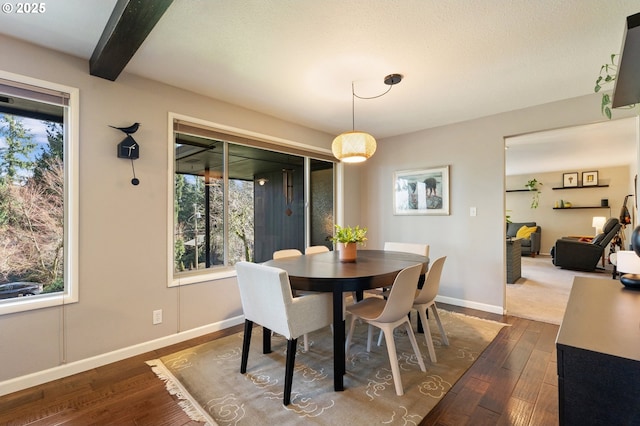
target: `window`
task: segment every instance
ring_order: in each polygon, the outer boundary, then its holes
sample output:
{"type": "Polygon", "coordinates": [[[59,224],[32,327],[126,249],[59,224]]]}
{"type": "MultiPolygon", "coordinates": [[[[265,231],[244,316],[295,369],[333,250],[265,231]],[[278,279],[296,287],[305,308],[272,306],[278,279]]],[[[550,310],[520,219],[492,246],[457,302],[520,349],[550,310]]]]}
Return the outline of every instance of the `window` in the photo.
{"type": "Polygon", "coordinates": [[[77,221],[77,89],[62,86],[7,73],[0,72],[0,314],[16,312],[77,301],[76,225],[77,221]]]}
{"type": "Polygon", "coordinates": [[[329,244],[333,226],[334,163],[329,155],[306,151],[298,147],[283,146],[182,121],[176,120],[173,127],[173,227],[170,238],[173,249],[171,264],[172,285],[201,281],[203,274],[233,272],[232,265],[241,260],[262,262],[271,258],[274,251],[285,248],[297,248],[303,252],[306,245],[329,244]]]}

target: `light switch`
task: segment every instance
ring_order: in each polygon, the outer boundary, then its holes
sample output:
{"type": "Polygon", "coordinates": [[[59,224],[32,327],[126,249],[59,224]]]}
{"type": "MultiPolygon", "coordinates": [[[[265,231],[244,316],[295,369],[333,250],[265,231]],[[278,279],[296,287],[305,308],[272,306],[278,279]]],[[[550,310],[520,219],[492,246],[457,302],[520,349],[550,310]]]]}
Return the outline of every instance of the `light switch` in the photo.
{"type": "Polygon", "coordinates": [[[476,208],[477,207],[470,207],[470,216],[475,217],[477,213],[476,208]]]}

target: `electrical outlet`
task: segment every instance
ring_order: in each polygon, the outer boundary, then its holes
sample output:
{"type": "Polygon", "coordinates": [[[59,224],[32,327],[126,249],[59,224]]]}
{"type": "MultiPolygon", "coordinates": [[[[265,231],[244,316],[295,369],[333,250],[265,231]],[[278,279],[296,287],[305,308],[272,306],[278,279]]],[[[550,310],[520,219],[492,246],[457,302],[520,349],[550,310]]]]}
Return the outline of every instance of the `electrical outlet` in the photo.
{"type": "Polygon", "coordinates": [[[470,207],[470,215],[471,217],[475,217],[477,215],[477,211],[476,207],[470,207]]]}
{"type": "Polygon", "coordinates": [[[161,324],[162,322],[162,311],[161,309],[159,310],[154,310],[153,313],[153,323],[154,325],[161,324]]]}

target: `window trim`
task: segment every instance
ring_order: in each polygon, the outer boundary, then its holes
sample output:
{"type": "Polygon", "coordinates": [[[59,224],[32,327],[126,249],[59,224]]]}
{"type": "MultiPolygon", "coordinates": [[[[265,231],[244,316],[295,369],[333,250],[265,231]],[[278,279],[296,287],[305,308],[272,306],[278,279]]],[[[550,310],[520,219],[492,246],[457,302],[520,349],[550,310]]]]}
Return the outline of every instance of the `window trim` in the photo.
{"type": "Polygon", "coordinates": [[[65,243],[64,248],[64,270],[65,292],[12,299],[6,299],[0,303],[0,315],[15,313],[56,306],[62,306],[79,301],[78,262],[79,232],[79,163],[78,158],[79,136],[79,89],[68,86],[37,79],[0,70],[0,79],[15,82],[18,86],[26,84],[36,89],[41,88],[45,94],[51,91],[61,92],[69,95],[67,107],[65,111],[65,124],[64,128],[65,140],[65,194],[64,207],[65,211],[64,232],[65,243]]]}
{"type": "MultiPolygon", "coordinates": [[[[191,129],[199,127],[207,131],[228,135],[236,138],[224,138],[231,142],[247,145],[246,139],[250,139],[265,143],[265,145],[257,144],[249,144],[264,149],[276,149],[280,146],[286,153],[287,149],[298,151],[297,155],[302,155],[298,152],[305,151],[307,156],[323,160],[330,158],[334,160],[331,150],[241,129],[176,113],[168,112],[168,161],[167,168],[168,172],[167,235],[167,287],[177,287],[183,285],[193,284],[235,277],[236,273],[234,266],[219,267],[214,270],[206,270],[183,274],[176,276],[174,272],[174,213],[175,193],[174,189],[175,169],[175,152],[174,121],[184,126],[189,125],[191,129]]],[[[340,171],[342,168],[342,162],[335,161],[335,165],[340,171]]],[[[335,183],[340,189],[342,186],[342,180],[335,183]]],[[[341,203],[334,200],[335,204],[341,205],[341,203]]],[[[342,193],[339,188],[336,193],[342,193]]],[[[342,176],[341,170],[337,175],[342,176]]],[[[225,172],[225,179],[229,173],[225,172]]]]}

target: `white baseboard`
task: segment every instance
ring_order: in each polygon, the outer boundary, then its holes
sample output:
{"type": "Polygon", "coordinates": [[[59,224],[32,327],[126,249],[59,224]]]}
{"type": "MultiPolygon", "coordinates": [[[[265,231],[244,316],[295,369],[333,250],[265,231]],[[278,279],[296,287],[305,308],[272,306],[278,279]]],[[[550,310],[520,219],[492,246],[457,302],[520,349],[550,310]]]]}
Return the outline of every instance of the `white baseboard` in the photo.
{"type": "Polygon", "coordinates": [[[0,396],[15,392],[85,371],[164,347],[207,334],[218,331],[243,323],[245,317],[241,315],[223,321],[181,332],[153,340],[81,360],[65,364],[48,369],[0,382],[0,396]]]}
{"type": "Polygon", "coordinates": [[[484,304],[466,300],[448,297],[440,295],[436,297],[436,302],[440,302],[457,306],[475,309],[496,314],[502,315],[506,314],[504,308],[500,306],[484,304]]]}

